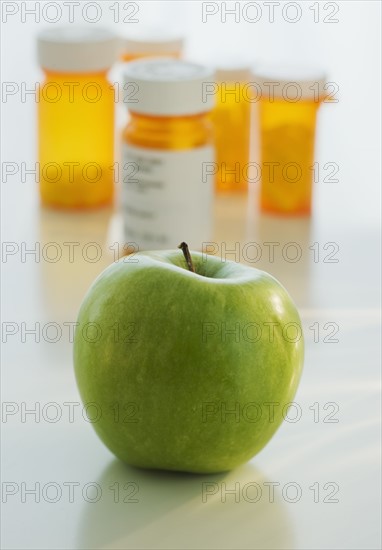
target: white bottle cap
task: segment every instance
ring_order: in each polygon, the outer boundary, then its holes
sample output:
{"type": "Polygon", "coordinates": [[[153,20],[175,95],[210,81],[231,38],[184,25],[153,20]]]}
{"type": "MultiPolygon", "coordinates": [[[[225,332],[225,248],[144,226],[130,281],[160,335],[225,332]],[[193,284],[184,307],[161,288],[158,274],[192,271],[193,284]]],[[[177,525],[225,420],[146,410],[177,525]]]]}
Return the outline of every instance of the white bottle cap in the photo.
{"type": "Polygon", "coordinates": [[[183,39],[181,36],[173,34],[157,29],[147,29],[146,31],[139,34],[130,34],[124,41],[124,54],[133,56],[135,55],[158,56],[173,56],[180,55],[183,47],[183,39]]]}
{"type": "Polygon", "coordinates": [[[219,83],[226,82],[224,83],[235,82],[249,82],[251,79],[251,69],[250,65],[233,62],[232,63],[220,64],[216,66],[216,82],[219,83]]]}
{"type": "Polygon", "coordinates": [[[111,67],[118,57],[121,49],[121,42],[115,34],[107,29],[102,28],[76,27],[68,27],[51,28],[43,30],[38,36],[37,41],[38,56],[39,64],[45,69],[60,72],[84,72],[88,73],[106,70],[111,67]]]}
{"type": "Polygon", "coordinates": [[[215,102],[214,91],[214,82],[215,76],[213,70],[198,64],[169,58],[150,58],[127,63],[124,69],[124,102],[132,112],[157,116],[177,116],[197,114],[209,111],[213,108],[215,102]]]}
{"type": "Polygon", "coordinates": [[[259,65],[254,70],[252,74],[253,82],[259,86],[264,97],[269,97],[273,94],[276,97],[287,99],[290,101],[297,96],[300,99],[315,99],[322,98],[325,94],[326,75],[322,69],[310,66],[290,65],[259,65]]]}

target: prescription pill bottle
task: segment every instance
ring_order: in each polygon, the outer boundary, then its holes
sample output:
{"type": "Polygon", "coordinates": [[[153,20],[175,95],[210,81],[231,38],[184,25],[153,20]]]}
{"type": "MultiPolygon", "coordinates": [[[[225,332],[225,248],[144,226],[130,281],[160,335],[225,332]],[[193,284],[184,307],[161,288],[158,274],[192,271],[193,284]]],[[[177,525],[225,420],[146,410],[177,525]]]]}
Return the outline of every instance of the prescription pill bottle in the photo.
{"type": "Polygon", "coordinates": [[[183,37],[163,30],[155,29],[146,29],[139,33],[130,33],[123,41],[123,48],[121,56],[122,61],[126,62],[147,57],[164,57],[181,58],[184,42],[183,37]]]}
{"type": "Polygon", "coordinates": [[[261,211],[289,215],[302,215],[311,213],[312,199],[312,189],[316,119],[318,109],[325,96],[325,76],[321,71],[314,72],[310,69],[282,66],[284,67],[258,67],[254,72],[253,76],[258,95],[259,157],[259,170],[261,175],[260,194],[261,211]]]}
{"type": "Polygon", "coordinates": [[[245,192],[248,186],[249,152],[251,98],[249,84],[251,77],[251,70],[249,66],[233,63],[227,66],[218,65],[216,69],[216,105],[212,114],[214,125],[216,152],[216,191],[221,192],[245,192]]]}
{"type": "Polygon", "coordinates": [[[38,107],[38,138],[40,173],[40,191],[42,203],[50,206],[68,208],[88,208],[110,203],[113,197],[114,177],[114,110],[115,98],[114,89],[107,77],[108,70],[119,55],[119,41],[111,31],[99,28],[63,27],[47,29],[40,33],[37,41],[39,62],[45,73],[45,80],[40,87],[38,107]]]}
{"type": "Polygon", "coordinates": [[[122,199],[125,235],[125,243],[135,243],[134,248],[145,249],[175,248],[181,241],[186,241],[192,249],[202,249],[202,243],[211,239],[212,214],[214,150],[212,140],[212,125],[209,114],[213,108],[214,96],[205,94],[205,84],[213,82],[214,72],[198,64],[170,59],[158,58],[136,61],[126,64],[124,77],[125,81],[125,101],[130,113],[130,119],[123,133],[122,158],[122,199]]]}

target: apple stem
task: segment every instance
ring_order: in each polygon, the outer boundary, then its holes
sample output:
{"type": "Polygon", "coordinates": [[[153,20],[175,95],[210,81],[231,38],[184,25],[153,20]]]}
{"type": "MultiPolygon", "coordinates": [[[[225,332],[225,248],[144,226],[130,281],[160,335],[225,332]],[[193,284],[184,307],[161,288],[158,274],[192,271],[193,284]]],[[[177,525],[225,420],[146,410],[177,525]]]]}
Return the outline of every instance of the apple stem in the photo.
{"type": "Polygon", "coordinates": [[[177,247],[182,250],[183,254],[187,264],[190,271],[195,273],[195,269],[192,260],[187,243],[183,242],[177,247]]]}

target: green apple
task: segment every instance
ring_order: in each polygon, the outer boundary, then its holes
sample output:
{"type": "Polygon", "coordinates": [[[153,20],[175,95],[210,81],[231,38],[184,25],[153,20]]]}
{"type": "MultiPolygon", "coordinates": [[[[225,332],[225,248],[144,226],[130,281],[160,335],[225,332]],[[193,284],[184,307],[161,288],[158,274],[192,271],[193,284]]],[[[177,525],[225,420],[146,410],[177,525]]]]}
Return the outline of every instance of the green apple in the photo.
{"type": "Polygon", "coordinates": [[[146,468],[208,473],[227,471],[249,460],[265,446],[280,425],[295,394],[302,370],[304,349],[300,318],[292,299],[282,285],[268,274],[257,269],[186,249],[181,250],[142,252],[123,258],[110,266],[99,276],[89,290],[80,309],[74,344],[74,366],[79,390],[96,432],[108,448],[119,458],[131,465],[146,468]]]}

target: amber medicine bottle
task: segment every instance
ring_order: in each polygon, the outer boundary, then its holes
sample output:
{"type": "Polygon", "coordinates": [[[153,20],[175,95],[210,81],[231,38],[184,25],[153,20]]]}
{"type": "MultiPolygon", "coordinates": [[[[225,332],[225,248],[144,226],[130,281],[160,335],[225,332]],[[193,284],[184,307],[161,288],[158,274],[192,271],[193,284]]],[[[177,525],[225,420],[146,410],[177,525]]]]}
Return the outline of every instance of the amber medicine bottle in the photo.
{"type": "Polygon", "coordinates": [[[40,176],[40,191],[42,203],[50,206],[68,208],[88,208],[110,203],[112,199],[115,175],[114,158],[114,114],[115,96],[113,87],[107,77],[107,72],[119,54],[119,41],[110,31],[98,28],[62,27],[43,31],[38,37],[38,54],[39,62],[45,74],[45,79],[40,88],[38,107],[38,137],[40,176]]]}
{"type": "Polygon", "coordinates": [[[198,64],[170,59],[159,58],[130,62],[125,69],[125,101],[130,113],[130,119],[123,133],[122,160],[122,201],[126,243],[133,242],[140,249],[174,248],[182,241],[186,241],[192,249],[202,249],[203,243],[211,239],[212,215],[214,149],[212,142],[212,126],[209,115],[213,106],[214,97],[205,93],[205,84],[213,82],[214,72],[198,64]]]}
{"type": "Polygon", "coordinates": [[[249,84],[251,77],[251,71],[249,66],[241,65],[236,63],[229,65],[221,65],[216,67],[216,105],[212,114],[214,125],[216,152],[216,191],[221,192],[246,192],[248,184],[246,176],[248,171],[249,153],[251,98],[249,94],[249,84]]]}
{"type": "Polygon", "coordinates": [[[325,76],[321,71],[314,72],[309,68],[282,66],[284,67],[260,67],[255,70],[253,76],[259,99],[257,105],[259,140],[259,166],[261,175],[260,190],[260,206],[262,211],[282,215],[304,215],[311,213],[315,139],[317,112],[325,96],[325,76]]]}

